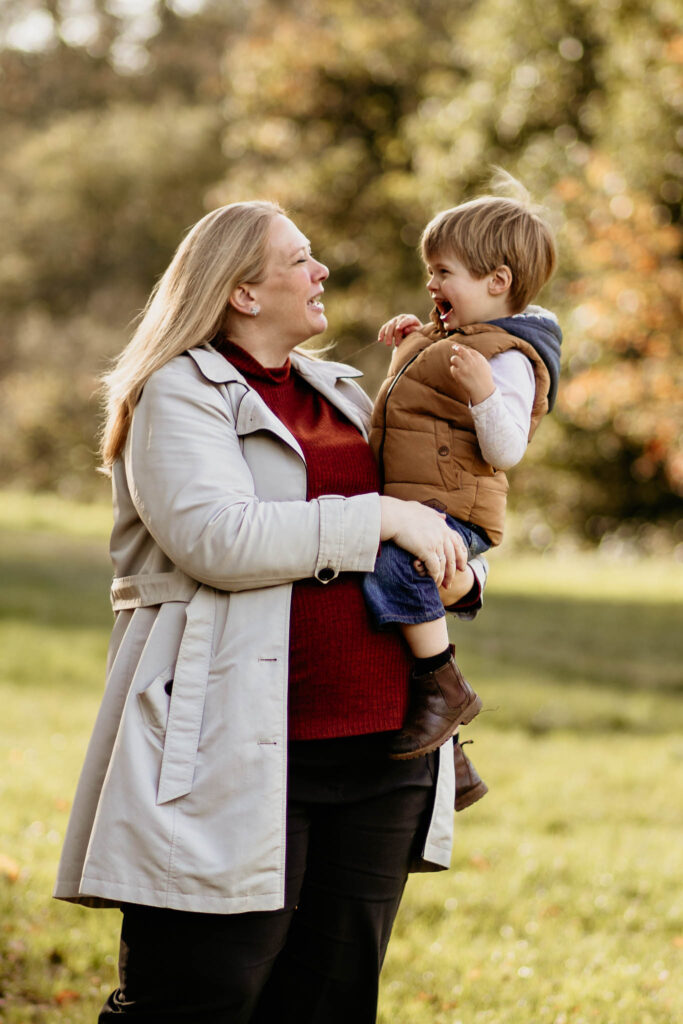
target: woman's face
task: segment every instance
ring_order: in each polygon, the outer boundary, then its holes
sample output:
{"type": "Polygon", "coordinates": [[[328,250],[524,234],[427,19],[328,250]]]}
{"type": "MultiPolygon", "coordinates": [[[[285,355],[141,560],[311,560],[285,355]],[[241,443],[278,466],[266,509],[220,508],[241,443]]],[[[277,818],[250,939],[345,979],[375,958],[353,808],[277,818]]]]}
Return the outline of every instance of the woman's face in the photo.
{"type": "Polygon", "coordinates": [[[292,347],[325,330],[327,323],[321,298],[324,282],[329,275],[328,268],[312,256],[309,242],[293,222],[283,215],[276,215],[270,227],[268,252],[264,279],[252,288],[260,309],[257,321],[259,327],[273,327],[281,333],[283,341],[292,347]]]}

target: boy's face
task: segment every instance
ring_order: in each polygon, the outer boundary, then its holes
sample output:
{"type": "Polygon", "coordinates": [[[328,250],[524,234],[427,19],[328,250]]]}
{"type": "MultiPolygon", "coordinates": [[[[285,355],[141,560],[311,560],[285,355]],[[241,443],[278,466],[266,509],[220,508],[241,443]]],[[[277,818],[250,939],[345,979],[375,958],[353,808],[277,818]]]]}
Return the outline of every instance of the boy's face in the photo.
{"type": "Polygon", "coordinates": [[[495,271],[480,279],[474,278],[466,267],[453,254],[437,253],[426,267],[429,275],[427,288],[439,312],[441,322],[446,332],[471,324],[485,322],[505,315],[505,310],[501,306],[501,296],[492,290],[492,280],[495,276],[495,271]]]}

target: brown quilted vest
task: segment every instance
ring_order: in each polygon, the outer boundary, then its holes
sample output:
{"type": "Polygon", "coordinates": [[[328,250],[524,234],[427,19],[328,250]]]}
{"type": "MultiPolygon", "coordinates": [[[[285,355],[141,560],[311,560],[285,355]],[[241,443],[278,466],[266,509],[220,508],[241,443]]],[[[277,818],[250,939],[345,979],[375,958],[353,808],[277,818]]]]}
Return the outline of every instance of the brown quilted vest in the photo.
{"type": "Polygon", "coordinates": [[[437,337],[434,328],[426,327],[408,336],[394,353],[388,375],[381,387],[373,409],[370,440],[382,474],[384,495],[424,502],[485,530],[494,546],[502,540],[508,482],[505,472],[495,469],[483,459],[477,440],[473,420],[464,391],[450,373],[450,356],[453,343],[469,345],[488,358],[515,347],[532,361],[536,384],[529,439],[548,408],[549,374],[541,358],[531,344],[491,324],[477,324],[465,327],[445,338],[437,337]]]}

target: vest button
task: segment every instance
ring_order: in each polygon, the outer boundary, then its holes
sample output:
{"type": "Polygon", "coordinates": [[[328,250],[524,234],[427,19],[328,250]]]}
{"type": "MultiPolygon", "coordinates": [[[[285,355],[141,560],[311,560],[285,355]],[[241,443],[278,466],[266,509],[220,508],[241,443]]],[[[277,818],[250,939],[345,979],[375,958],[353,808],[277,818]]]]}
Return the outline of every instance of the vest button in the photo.
{"type": "Polygon", "coordinates": [[[440,456],[444,456],[448,455],[450,450],[448,446],[444,445],[443,445],[438,448],[438,453],[440,456]]]}
{"type": "Polygon", "coordinates": [[[318,581],[325,583],[333,579],[335,574],[333,568],[328,566],[320,569],[317,574],[318,581]]]}

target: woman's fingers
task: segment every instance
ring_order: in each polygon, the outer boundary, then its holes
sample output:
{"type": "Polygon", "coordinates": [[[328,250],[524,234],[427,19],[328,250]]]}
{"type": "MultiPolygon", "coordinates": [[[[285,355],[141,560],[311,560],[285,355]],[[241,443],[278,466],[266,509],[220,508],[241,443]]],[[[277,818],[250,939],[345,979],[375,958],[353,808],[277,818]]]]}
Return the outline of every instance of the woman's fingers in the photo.
{"type": "Polygon", "coordinates": [[[452,541],[445,546],[445,561],[443,578],[440,585],[448,587],[453,578],[457,568],[457,554],[455,546],[452,541]]]}
{"type": "Polygon", "coordinates": [[[466,567],[468,563],[468,554],[467,547],[461,535],[457,532],[451,530],[454,548],[455,571],[463,571],[466,567]]]}
{"type": "Polygon", "coordinates": [[[423,562],[427,571],[437,585],[440,586],[443,580],[446,561],[443,552],[440,553],[436,550],[430,552],[423,557],[423,562]]]}
{"type": "Polygon", "coordinates": [[[420,503],[383,496],[379,499],[382,512],[380,538],[384,541],[391,540],[412,554],[417,562],[421,563],[425,574],[429,574],[439,586],[450,587],[458,571],[464,571],[467,566],[467,550],[461,535],[447,525],[444,514],[420,503]]]}
{"type": "Polygon", "coordinates": [[[447,527],[448,532],[444,543],[445,565],[443,579],[440,585],[446,588],[450,587],[458,571],[462,571],[466,568],[468,561],[467,548],[461,536],[458,532],[447,527]]]}
{"type": "Polygon", "coordinates": [[[440,587],[449,588],[452,584],[458,571],[463,572],[466,568],[468,563],[467,548],[460,534],[450,528],[443,521],[443,528],[434,539],[434,548],[422,561],[427,571],[440,587]]]}
{"type": "Polygon", "coordinates": [[[408,501],[382,496],[380,500],[382,509],[381,540],[392,540],[399,546],[410,552],[415,558],[423,563],[425,571],[440,585],[445,579],[447,586],[458,569],[464,569],[467,563],[467,551],[460,535],[448,527],[444,514],[415,501],[408,501]]]}

